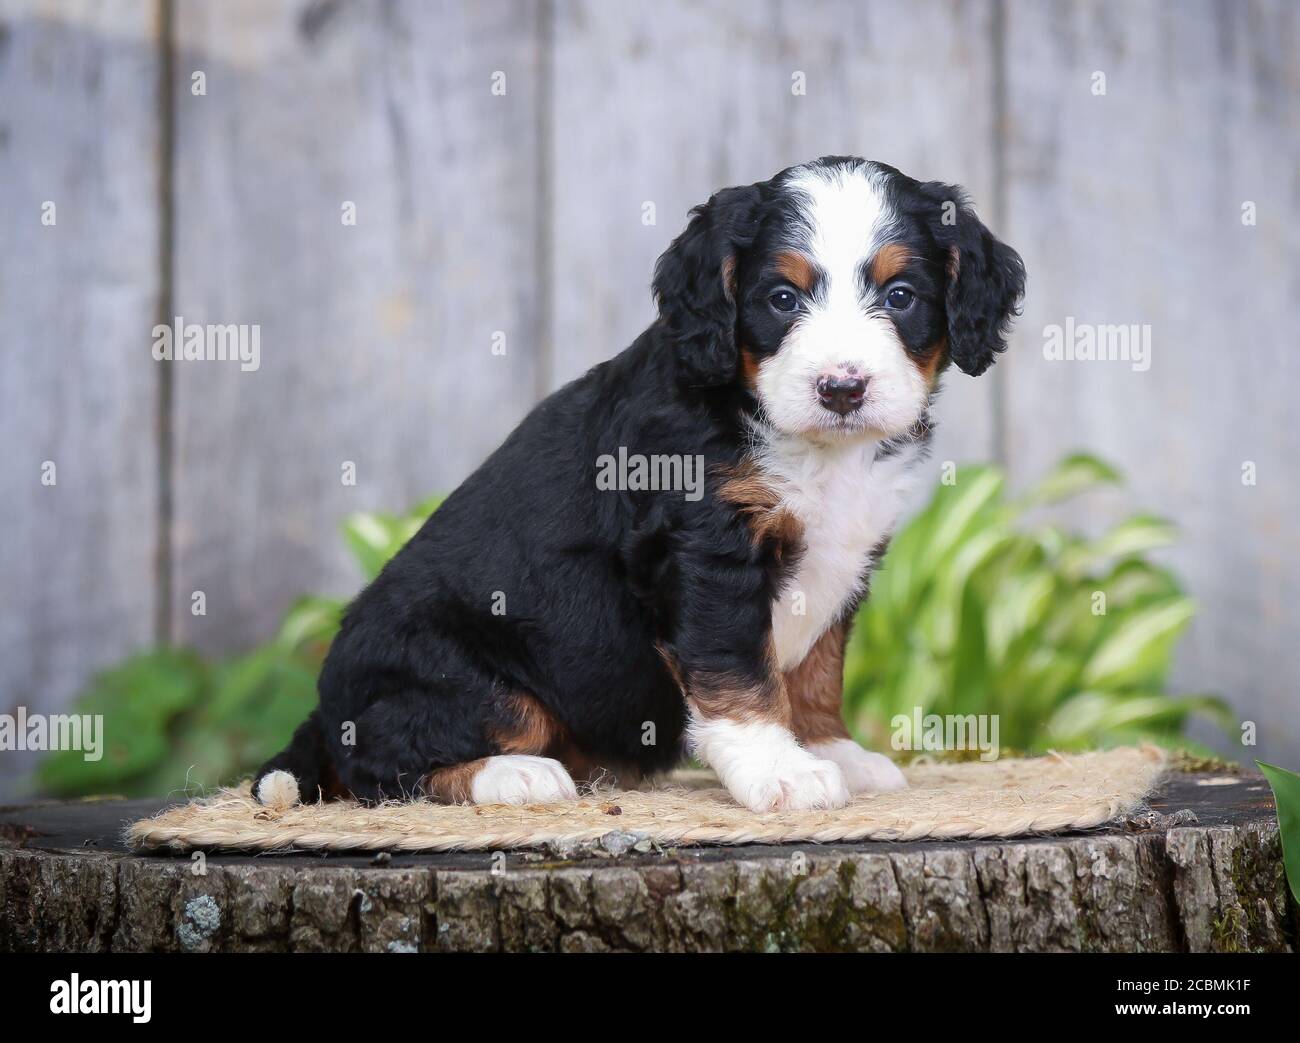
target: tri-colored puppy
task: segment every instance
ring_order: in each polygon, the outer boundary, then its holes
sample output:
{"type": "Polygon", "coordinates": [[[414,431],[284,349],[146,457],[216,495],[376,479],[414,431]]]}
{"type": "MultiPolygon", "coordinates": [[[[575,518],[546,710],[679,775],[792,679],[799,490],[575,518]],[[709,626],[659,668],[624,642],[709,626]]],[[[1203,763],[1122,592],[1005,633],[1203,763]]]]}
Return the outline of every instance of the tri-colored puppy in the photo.
{"type": "Polygon", "coordinates": [[[903,777],[887,758],[851,741],[841,719],[842,658],[847,630],[897,518],[930,434],[929,406],[948,364],[977,376],[996,358],[1024,287],[1022,260],[980,223],[958,187],[914,181],[888,165],[830,156],[712,196],[658,262],[653,280],[660,316],[628,349],[547,398],[451,496],[349,609],[319,678],[320,706],[254,780],[257,798],[270,805],[350,794],[367,801],[420,793],[444,801],[523,803],[573,799],[576,781],[606,770],[625,782],[675,766],[689,750],[712,767],[735,799],[753,811],[842,806],[854,792],[903,787],[903,777]]]}

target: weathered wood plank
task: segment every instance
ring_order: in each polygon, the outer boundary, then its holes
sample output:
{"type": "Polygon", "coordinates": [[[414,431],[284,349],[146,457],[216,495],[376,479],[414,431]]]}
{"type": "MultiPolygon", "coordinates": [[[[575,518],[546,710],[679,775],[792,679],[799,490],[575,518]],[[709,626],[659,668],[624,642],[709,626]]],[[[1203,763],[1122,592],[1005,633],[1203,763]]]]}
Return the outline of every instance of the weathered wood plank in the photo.
{"type": "MultiPolygon", "coordinates": [[[[1008,105],[1008,235],[1024,254],[1030,279],[1025,314],[1008,363],[1007,423],[1011,466],[1018,480],[1030,480],[1070,447],[1086,447],[1119,464],[1130,477],[1130,503],[1171,517],[1183,527],[1182,543],[1171,558],[1202,605],[1199,618],[1180,651],[1179,680],[1190,689],[1222,691],[1258,727],[1259,747],[1242,753],[1293,762],[1300,750],[1300,728],[1291,697],[1300,666],[1293,600],[1300,583],[1300,491],[1294,480],[1300,435],[1289,393],[1300,372],[1290,333],[1300,318],[1300,204],[1294,175],[1300,164],[1300,89],[1294,57],[1300,45],[1300,18],[1290,3],[1073,3],[1062,5],[1007,4],[1008,105]],[[1045,327],[1078,324],[1136,324],[1150,327],[1150,369],[1122,361],[1057,361],[1044,358],[1045,327]],[[1256,203],[1259,223],[1243,226],[1243,203],[1256,203]],[[1106,76],[1106,95],[1093,95],[1094,72],[1106,76]],[[1243,465],[1257,469],[1257,485],[1243,484],[1243,465]]],[[[1081,513],[1092,524],[1113,516],[1113,497],[1081,513]]]]}
{"type": "Polygon", "coordinates": [[[353,509],[398,509],[458,483],[523,415],[535,393],[535,222],[537,211],[536,9],[509,3],[211,4],[187,0],[177,6],[176,310],[187,322],[261,324],[261,366],[256,372],[218,361],[177,366],[174,605],[180,638],[204,648],[232,648],[265,638],[294,596],[316,587],[348,594],[360,580],[338,537],[338,522],[353,509]],[[189,614],[195,590],[207,594],[207,618],[189,614]],[[206,97],[190,93],[193,72],[206,73],[206,97]],[[505,332],[506,355],[493,355],[493,332],[505,332]],[[356,464],[356,486],[341,481],[346,461],[356,464]],[[344,203],[356,205],[356,225],[342,223],[344,203]],[[493,94],[495,72],[504,73],[506,94],[493,94]]]}
{"type": "MultiPolygon", "coordinates": [[[[149,354],[159,288],[158,27],[154,5],[128,2],[43,4],[5,0],[0,5],[0,278],[0,592],[0,711],[55,712],[66,706],[88,675],[150,640],[155,608],[156,414],[158,367],[149,354]],[[54,484],[42,484],[47,460],[53,467],[54,484]],[[52,223],[42,223],[45,203],[53,204],[52,223]]],[[[0,757],[0,794],[12,792],[35,762],[32,756],[9,752],[0,757]]]]}
{"type": "MultiPolygon", "coordinates": [[[[551,267],[556,290],[551,329],[557,386],[626,346],[654,317],[649,288],[654,261],[686,223],[687,211],[722,186],[758,181],[789,165],[828,154],[859,154],[895,165],[914,176],[964,183],[986,213],[993,199],[993,72],[990,4],[784,2],[740,7],[722,0],[631,5],[564,0],[556,5],[554,34],[554,108],[549,149],[554,161],[551,267]],[[645,204],[654,205],[654,225],[642,223],[645,204]],[[792,92],[798,73],[806,79],[806,94],[792,92]]],[[[945,459],[979,459],[991,452],[990,384],[953,372],[937,412],[941,424],[932,469],[945,459]]]]}

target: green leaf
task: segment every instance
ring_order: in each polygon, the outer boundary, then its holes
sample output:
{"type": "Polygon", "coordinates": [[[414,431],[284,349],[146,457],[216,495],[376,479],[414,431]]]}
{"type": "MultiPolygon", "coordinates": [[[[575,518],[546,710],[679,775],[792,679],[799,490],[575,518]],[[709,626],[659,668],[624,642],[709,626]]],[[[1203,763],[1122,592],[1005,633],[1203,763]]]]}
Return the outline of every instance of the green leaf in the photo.
{"type": "Polygon", "coordinates": [[[1057,587],[1056,580],[1049,569],[1040,567],[1022,571],[1008,578],[1001,586],[998,597],[983,604],[989,641],[989,654],[997,660],[1002,660],[1015,639],[1034,629],[1039,625],[1057,587]]]}
{"type": "Polygon", "coordinates": [[[200,697],[204,667],[200,658],[192,652],[180,649],[163,648],[133,656],[118,666],[97,675],[77,703],[77,713],[114,714],[128,707],[139,720],[162,724],[178,713],[193,706],[200,697]],[[143,693],[148,693],[148,699],[140,698],[143,693]]]}
{"type": "Polygon", "coordinates": [[[343,523],[343,531],[345,539],[367,579],[375,578],[395,552],[394,524],[392,520],[378,514],[363,512],[357,512],[348,516],[343,523]]]}
{"type": "Polygon", "coordinates": [[[1109,734],[1156,734],[1180,731],[1188,717],[1199,712],[1223,725],[1226,721],[1227,706],[1216,697],[1203,695],[1173,696],[1140,692],[1112,693],[1085,691],[1073,696],[1060,706],[1048,723],[1047,732],[1056,740],[1094,742],[1109,734]]]}
{"type": "Polygon", "coordinates": [[[212,693],[205,707],[206,719],[215,724],[237,721],[245,716],[266,686],[283,652],[275,645],[260,647],[247,655],[230,660],[213,669],[212,693]]]}
{"type": "Polygon", "coordinates": [[[36,778],[43,790],[63,797],[86,793],[129,792],[131,781],[156,766],[168,755],[170,729],[181,716],[203,700],[207,668],[193,652],[165,648],[132,656],[120,665],[95,676],[68,713],[102,717],[102,752],[99,760],[87,760],[83,750],[52,751],[37,765],[36,778]]]}
{"type": "Polygon", "coordinates": [[[352,551],[367,579],[374,579],[390,559],[411,539],[442,501],[441,496],[424,500],[405,515],[398,516],[371,512],[356,512],[344,519],[343,532],[347,544],[352,551]]]}
{"type": "Polygon", "coordinates": [[[1300,775],[1282,768],[1256,760],[1256,764],[1266,777],[1274,793],[1279,829],[1283,850],[1284,865],[1292,896],[1300,904],[1300,775]]]}
{"type": "Polygon", "coordinates": [[[1105,592],[1109,610],[1123,609],[1144,601],[1149,602],[1179,595],[1182,591],[1177,581],[1168,570],[1155,566],[1144,560],[1133,558],[1119,562],[1110,572],[1094,584],[1088,585],[1105,592]]]}
{"type": "Polygon", "coordinates": [[[937,627],[934,642],[936,648],[950,648],[956,639],[956,630],[966,591],[975,573],[1004,551],[1016,539],[1015,534],[999,525],[971,532],[953,552],[944,568],[936,577],[932,600],[941,611],[936,623],[937,627]]]}
{"type": "Polygon", "coordinates": [[[446,498],[442,495],[435,495],[419,502],[408,512],[408,516],[420,525],[439,508],[446,498]]]}
{"type": "Polygon", "coordinates": [[[343,602],[338,599],[309,595],[299,599],[293,604],[281,625],[277,640],[288,648],[294,649],[309,643],[328,644],[337,633],[344,608],[343,602]]]}
{"type": "Polygon", "coordinates": [[[1028,490],[1023,499],[1024,506],[1030,507],[1056,503],[1074,496],[1090,488],[1103,484],[1116,485],[1122,483],[1122,476],[1117,470],[1090,454],[1078,453],[1067,457],[1043,478],[1028,490]]]}
{"type": "Polygon", "coordinates": [[[1136,555],[1172,544],[1177,537],[1177,528],[1167,520],[1149,515],[1139,515],[1121,522],[1096,540],[1079,546],[1067,554],[1063,566],[1070,575],[1080,576],[1104,561],[1136,555]]]}
{"type": "Polygon", "coordinates": [[[1142,553],[1172,544],[1177,536],[1177,527],[1166,519],[1150,515],[1137,515],[1118,524],[1091,545],[1092,553],[1098,557],[1116,558],[1142,553]]]}
{"type": "Polygon", "coordinates": [[[1089,687],[1110,688],[1162,679],[1168,668],[1174,644],[1194,615],[1195,606],[1191,599],[1180,597],[1152,605],[1129,614],[1097,650],[1083,673],[1083,683],[1089,687]]]}
{"type": "Polygon", "coordinates": [[[55,796],[68,796],[86,793],[127,792],[129,781],[161,761],[168,753],[168,742],[161,731],[134,730],[134,723],[126,716],[118,716],[115,723],[122,727],[113,727],[105,720],[102,758],[97,761],[87,760],[84,751],[62,750],[48,754],[39,764],[37,776],[42,787],[55,796]]]}
{"type": "Polygon", "coordinates": [[[927,556],[933,561],[945,557],[970,531],[971,524],[978,514],[999,496],[1002,490],[1004,481],[1000,472],[992,468],[963,468],[958,472],[955,486],[943,487],[944,496],[939,502],[942,506],[936,517],[928,544],[927,556]]]}

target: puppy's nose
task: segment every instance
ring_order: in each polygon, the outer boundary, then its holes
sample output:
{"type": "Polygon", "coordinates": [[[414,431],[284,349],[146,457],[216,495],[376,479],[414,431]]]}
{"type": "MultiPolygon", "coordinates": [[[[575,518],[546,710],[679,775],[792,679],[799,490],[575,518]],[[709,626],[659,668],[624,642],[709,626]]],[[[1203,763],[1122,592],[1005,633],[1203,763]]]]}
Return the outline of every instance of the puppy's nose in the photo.
{"type": "Polygon", "coordinates": [[[842,416],[861,408],[868,380],[855,375],[831,374],[820,377],[816,384],[819,399],[824,406],[842,416]]]}

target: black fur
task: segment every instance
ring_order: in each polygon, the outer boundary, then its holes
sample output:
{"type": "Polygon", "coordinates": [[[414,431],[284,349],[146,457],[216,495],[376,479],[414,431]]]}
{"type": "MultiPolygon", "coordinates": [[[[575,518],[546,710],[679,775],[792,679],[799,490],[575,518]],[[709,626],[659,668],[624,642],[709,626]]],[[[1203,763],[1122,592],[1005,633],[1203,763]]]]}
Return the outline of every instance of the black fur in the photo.
{"type": "Polygon", "coordinates": [[[1006,347],[1006,339],[1025,289],[1025,269],[1018,252],[996,239],[977,216],[963,188],[938,182],[919,183],[899,173],[893,184],[895,198],[900,210],[917,219],[943,260],[945,287],[944,298],[950,359],[960,370],[974,377],[983,374],[1006,347]]]}
{"type": "MultiPolygon", "coordinates": [[[[744,421],[757,405],[739,373],[737,329],[754,353],[777,352],[785,329],[753,304],[769,274],[766,259],[793,217],[778,176],[767,183],[721,191],[694,212],[688,227],[658,262],[653,283],[661,317],[625,351],[548,397],[450,497],[349,608],[319,678],[320,705],[285,750],[259,771],[290,770],[308,801],[334,786],[367,801],[416,793],[427,772],[499,753],[499,736],[518,725],[517,693],[537,699],[588,757],[608,768],[661,772],[682,758],[686,709],[678,677],[723,676],[759,686],[771,668],[767,657],[770,605],[788,564],[771,545],[754,546],[746,519],[716,494],[722,477],[740,464],[746,448],[744,421]],[[622,447],[635,454],[704,455],[709,474],[704,497],[694,502],[678,492],[601,491],[596,482],[597,459],[622,447]]],[[[953,358],[965,372],[980,373],[1003,347],[1004,328],[1024,279],[1018,257],[980,226],[963,202],[956,227],[939,224],[935,200],[955,197],[947,186],[922,185],[892,171],[891,185],[933,284],[935,306],[910,337],[919,343],[946,325],[953,358]],[[956,279],[943,285],[952,246],[962,258],[956,279]]]]}
{"type": "Polygon", "coordinates": [[[685,386],[698,388],[726,384],[734,379],[738,358],[735,336],[737,312],[733,290],[727,285],[730,268],[754,241],[760,220],[761,194],[757,186],[725,189],[715,194],[708,203],[695,208],[687,228],[661,257],[656,265],[653,288],[664,324],[676,342],[679,378],[685,386]]]}

